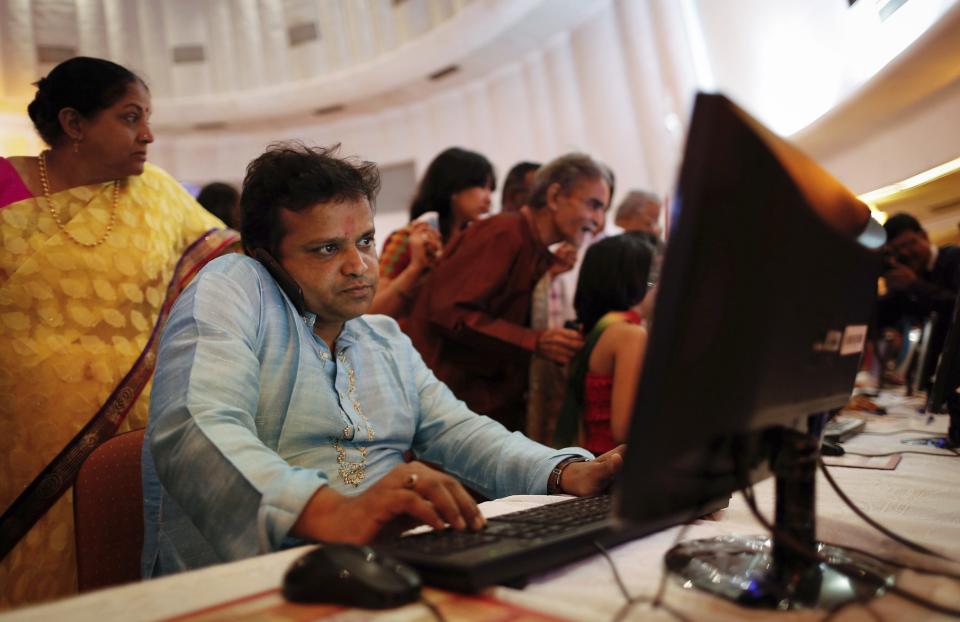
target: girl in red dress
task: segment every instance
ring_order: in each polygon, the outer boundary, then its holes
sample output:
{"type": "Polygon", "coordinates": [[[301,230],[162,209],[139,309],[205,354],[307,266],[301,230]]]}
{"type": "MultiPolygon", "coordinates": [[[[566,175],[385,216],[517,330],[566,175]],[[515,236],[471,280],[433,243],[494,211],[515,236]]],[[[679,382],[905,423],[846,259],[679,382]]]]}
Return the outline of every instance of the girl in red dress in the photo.
{"type": "Polygon", "coordinates": [[[604,239],[592,245],[587,251],[579,274],[574,306],[585,335],[585,345],[571,363],[566,399],[557,429],[555,445],[568,445],[574,442],[579,432],[582,436],[581,445],[597,455],[614,448],[626,438],[647,341],[647,331],[642,317],[652,301],[652,290],[648,296],[648,280],[655,250],[640,234],[626,233],[604,239]]]}

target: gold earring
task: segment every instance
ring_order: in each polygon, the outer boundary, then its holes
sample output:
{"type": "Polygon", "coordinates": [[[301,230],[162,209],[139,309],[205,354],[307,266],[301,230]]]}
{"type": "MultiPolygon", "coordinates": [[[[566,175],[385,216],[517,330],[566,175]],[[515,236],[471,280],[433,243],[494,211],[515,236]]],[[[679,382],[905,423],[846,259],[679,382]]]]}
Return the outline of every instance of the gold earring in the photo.
{"type": "Polygon", "coordinates": [[[74,139],[73,144],[73,151],[76,155],[79,151],[79,143],[80,143],[79,139],[74,139]]]}

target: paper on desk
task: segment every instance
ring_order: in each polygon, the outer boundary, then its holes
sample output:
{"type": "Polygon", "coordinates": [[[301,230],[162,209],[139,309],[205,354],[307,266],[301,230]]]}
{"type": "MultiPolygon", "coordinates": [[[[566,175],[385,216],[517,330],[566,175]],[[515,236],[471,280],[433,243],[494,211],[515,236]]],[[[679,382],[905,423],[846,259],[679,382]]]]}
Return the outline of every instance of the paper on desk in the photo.
{"type": "Polygon", "coordinates": [[[925,396],[916,394],[908,396],[897,392],[883,391],[872,399],[873,402],[886,409],[888,414],[916,415],[923,411],[926,401],[925,396]]]}
{"type": "Polygon", "coordinates": [[[872,457],[849,454],[841,456],[822,456],[824,463],[828,466],[833,466],[872,469],[887,470],[892,470],[896,468],[903,456],[899,455],[872,457]]]}

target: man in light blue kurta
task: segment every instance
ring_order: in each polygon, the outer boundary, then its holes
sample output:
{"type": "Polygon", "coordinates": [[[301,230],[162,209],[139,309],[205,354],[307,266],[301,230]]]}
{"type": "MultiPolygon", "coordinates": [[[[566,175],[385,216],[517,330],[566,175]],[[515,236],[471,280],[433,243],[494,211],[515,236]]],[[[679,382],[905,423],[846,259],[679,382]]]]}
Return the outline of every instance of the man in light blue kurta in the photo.
{"type": "MultiPolygon", "coordinates": [[[[470,411],[432,373],[393,320],[385,316],[362,316],[376,288],[376,259],[372,236],[371,185],[339,189],[338,178],[317,180],[313,189],[288,190],[249,172],[244,189],[244,242],[249,252],[267,248],[286,274],[303,288],[284,291],[262,262],[242,255],[225,256],[208,264],[176,302],[161,342],[143,458],[145,513],[144,577],[155,576],[274,551],[301,539],[367,541],[391,518],[407,515],[441,527],[445,521],[458,528],[482,527],[482,519],[459,482],[491,498],[514,494],[544,494],[556,473],[554,492],[591,493],[602,487],[619,467],[620,456],[581,464],[569,459],[593,457],[583,449],[551,450],[470,411]],[[451,477],[403,459],[409,449],[417,459],[441,465],[451,477]],[[278,197],[272,221],[261,213],[269,197],[278,197]]],[[[350,166],[367,176],[376,175],[324,152],[302,148],[269,151],[259,159],[273,166],[301,167],[319,159],[324,166],[350,166]]]]}

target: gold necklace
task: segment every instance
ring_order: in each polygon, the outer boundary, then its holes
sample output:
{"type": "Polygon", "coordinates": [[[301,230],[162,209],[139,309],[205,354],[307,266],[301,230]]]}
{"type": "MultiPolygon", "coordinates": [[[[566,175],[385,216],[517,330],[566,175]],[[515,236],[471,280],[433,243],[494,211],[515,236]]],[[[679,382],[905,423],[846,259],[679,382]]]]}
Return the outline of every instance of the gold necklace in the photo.
{"type": "MultiPolygon", "coordinates": [[[[346,451],[339,438],[331,437],[331,442],[337,454],[338,469],[341,480],[347,485],[358,487],[365,478],[367,459],[367,447],[362,445],[357,447],[360,458],[359,462],[348,461],[346,457],[346,451]]],[[[340,351],[338,358],[346,369],[348,376],[348,394],[347,398],[351,401],[357,413],[362,419],[367,430],[367,442],[372,443],[375,438],[375,432],[369,421],[363,413],[359,401],[355,398],[356,384],[355,371],[347,364],[344,351],[340,351]]],[[[344,431],[344,437],[348,432],[352,436],[352,428],[348,427],[344,431]]]]}
{"type": "Polygon", "coordinates": [[[52,200],[48,181],[46,161],[45,159],[47,151],[43,151],[38,157],[38,164],[42,188],[49,212],[55,223],[59,229],[65,236],[78,245],[89,248],[94,248],[100,245],[107,240],[112,231],[115,221],[118,204],[120,181],[116,179],[113,183],[112,208],[110,218],[106,230],[98,240],[92,243],[86,243],[79,240],[71,234],[60,220],[58,216],[52,200]]]}

